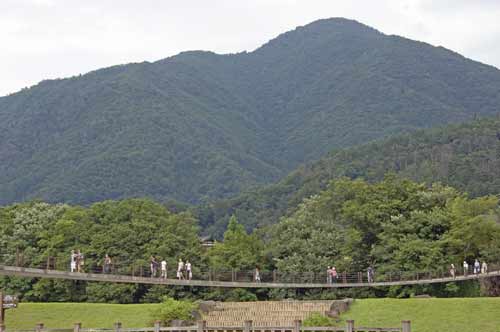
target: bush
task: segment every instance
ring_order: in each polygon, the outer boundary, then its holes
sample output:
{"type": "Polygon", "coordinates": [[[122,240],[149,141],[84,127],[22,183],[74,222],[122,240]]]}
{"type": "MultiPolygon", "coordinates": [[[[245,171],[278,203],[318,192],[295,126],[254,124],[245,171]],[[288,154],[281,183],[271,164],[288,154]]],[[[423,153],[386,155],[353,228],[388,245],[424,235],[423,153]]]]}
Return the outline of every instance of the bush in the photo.
{"type": "Polygon", "coordinates": [[[318,327],[335,326],[335,320],[319,313],[314,313],[311,315],[303,321],[303,325],[309,327],[318,327]]]}
{"type": "Polygon", "coordinates": [[[162,325],[166,326],[170,325],[173,320],[179,320],[190,321],[194,320],[193,311],[196,310],[197,306],[194,302],[188,301],[179,301],[169,297],[165,297],[159,308],[153,311],[151,316],[153,322],[159,320],[161,321],[162,325]]]}

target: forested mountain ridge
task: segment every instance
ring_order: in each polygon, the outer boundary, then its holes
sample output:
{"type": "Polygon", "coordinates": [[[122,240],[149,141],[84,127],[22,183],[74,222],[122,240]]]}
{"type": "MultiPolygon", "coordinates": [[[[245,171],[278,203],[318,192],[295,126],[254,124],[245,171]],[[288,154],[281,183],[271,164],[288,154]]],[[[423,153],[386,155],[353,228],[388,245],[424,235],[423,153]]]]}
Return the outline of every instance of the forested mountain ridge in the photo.
{"type": "Polygon", "coordinates": [[[46,81],[34,87],[0,99],[0,204],[36,198],[48,201],[85,204],[106,199],[145,196],[193,203],[231,196],[248,187],[277,180],[302,163],[317,159],[332,149],[351,146],[410,130],[495,114],[500,103],[500,70],[472,61],[448,50],[394,36],[388,36],[357,22],[344,19],[329,19],[317,21],[279,36],[253,52],[223,55],[206,52],[188,52],[156,62],[116,66],[69,79],[46,81]]]}
{"type": "Polygon", "coordinates": [[[352,179],[361,178],[371,182],[381,180],[389,173],[394,173],[399,177],[411,179],[429,184],[439,182],[453,187],[467,193],[472,197],[500,194],[500,115],[496,118],[482,119],[458,125],[451,125],[441,128],[426,129],[373,142],[360,146],[334,151],[318,161],[301,166],[279,182],[256,190],[246,192],[232,199],[222,200],[195,208],[196,212],[205,231],[220,237],[230,216],[235,215],[248,230],[277,223],[280,218],[293,213],[304,199],[325,189],[331,180],[342,177],[347,177],[352,179]]]}

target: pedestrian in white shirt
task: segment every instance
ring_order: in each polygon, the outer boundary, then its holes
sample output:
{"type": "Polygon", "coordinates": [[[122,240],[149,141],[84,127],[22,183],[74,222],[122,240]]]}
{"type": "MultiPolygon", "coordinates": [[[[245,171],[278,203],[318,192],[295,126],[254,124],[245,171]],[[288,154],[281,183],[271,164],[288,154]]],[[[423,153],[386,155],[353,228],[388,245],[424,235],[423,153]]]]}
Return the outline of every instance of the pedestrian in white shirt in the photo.
{"type": "Polygon", "coordinates": [[[487,264],[485,261],[483,261],[481,269],[481,273],[484,274],[488,273],[488,269],[487,264]]]}
{"type": "Polygon", "coordinates": [[[71,254],[70,259],[71,257],[70,264],[70,272],[75,272],[76,270],[76,265],[77,255],[74,250],[71,250],[71,254]]]}
{"type": "Polygon", "coordinates": [[[161,278],[166,279],[167,279],[167,263],[164,258],[161,262],[161,278]]]}
{"type": "Polygon", "coordinates": [[[187,276],[188,280],[191,280],[192,278],[192,267],[190,262],[188,261],[187,260],[185,265],[186,269],[186,278],[187,276]]]}
{"type": "Polygon", "coordinates": [[[179,259],[177,273],[177,277],[179,280],[184,279],[183,272],[184,267],[184,263],[183,263],[182,259],[179,259]]]}

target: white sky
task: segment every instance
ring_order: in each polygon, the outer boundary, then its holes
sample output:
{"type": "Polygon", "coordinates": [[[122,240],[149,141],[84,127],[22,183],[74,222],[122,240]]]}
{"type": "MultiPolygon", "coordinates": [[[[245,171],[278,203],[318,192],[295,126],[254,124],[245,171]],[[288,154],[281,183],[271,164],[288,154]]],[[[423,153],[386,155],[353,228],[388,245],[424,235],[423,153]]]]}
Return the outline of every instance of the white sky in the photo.
{"type": "Polygon", "coordinates": [[[45,79],[66,77],[113,65],[132,62],[155,61],[188,50],[209,50],[219,53],[231,53],[254,49],[279,34],[321,18],[342,17],[354,19],[388,34],[395,34],[449,48],[475,60],[500,67],[500,0],[245,0],[22,0],[0,0],[0,96],[17,91],[45,79]]]}

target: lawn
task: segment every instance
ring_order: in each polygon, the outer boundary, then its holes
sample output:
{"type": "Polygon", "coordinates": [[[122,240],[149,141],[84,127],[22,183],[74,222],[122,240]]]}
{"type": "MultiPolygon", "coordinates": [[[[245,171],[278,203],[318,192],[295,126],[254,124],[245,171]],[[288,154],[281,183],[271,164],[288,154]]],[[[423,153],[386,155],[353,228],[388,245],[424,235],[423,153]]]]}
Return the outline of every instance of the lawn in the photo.
{"type": "Polygon", "coordinates": [[[128,305],[116,304],[73,303],[72,303],[21,303],[18,308],[6,310],[6,325],[8,329],[17,329],[34,328],[37,323],[42,322],[48,328],[72,328],[75,322],[81,322],[83,327],[93,327],[98,328],[113,327],[113,322],[121,322],[124,327],[144,327],[149,326],[150,316],[150,312],[155,309],[158,305],[154,304],[132,304],[128,305]]]}
{"type": "Polygon", "coordinates": [[[349,311],[342,315],[342,319],[355,319],[355,325],[375,327],[399,327],[401,320],[411,320],[412,326],[412,332],[500,332],[500,298],[453,298],[447,299],[425,298],[417,299],[370,299],[356,300],[349,311]]]}
{"type": "MultiPolygon", "coordinates": [[[[354,319],[357,326],[382,327],[399,327],[401,320],[412,320],[412,332],[500,332],[500,298],[465,298],[445,299],[368,299],[356,300],[349,311],[342,316],[343,319],[354,319]]],[[[114,322],[121,321],[124,327],[145,327],[150,325],[150,313],[158,306],[154,304],[136,304],[130,305],[79,303],[21,303],[17,309],[11,309],[7,310],[6,328],[15,329],[34,328],[36,323],[43,322],[47,328],[71,328],[75,322],[81,322],[84,327],[93,327],[97,328],[112,327],[114,322]]]]}

